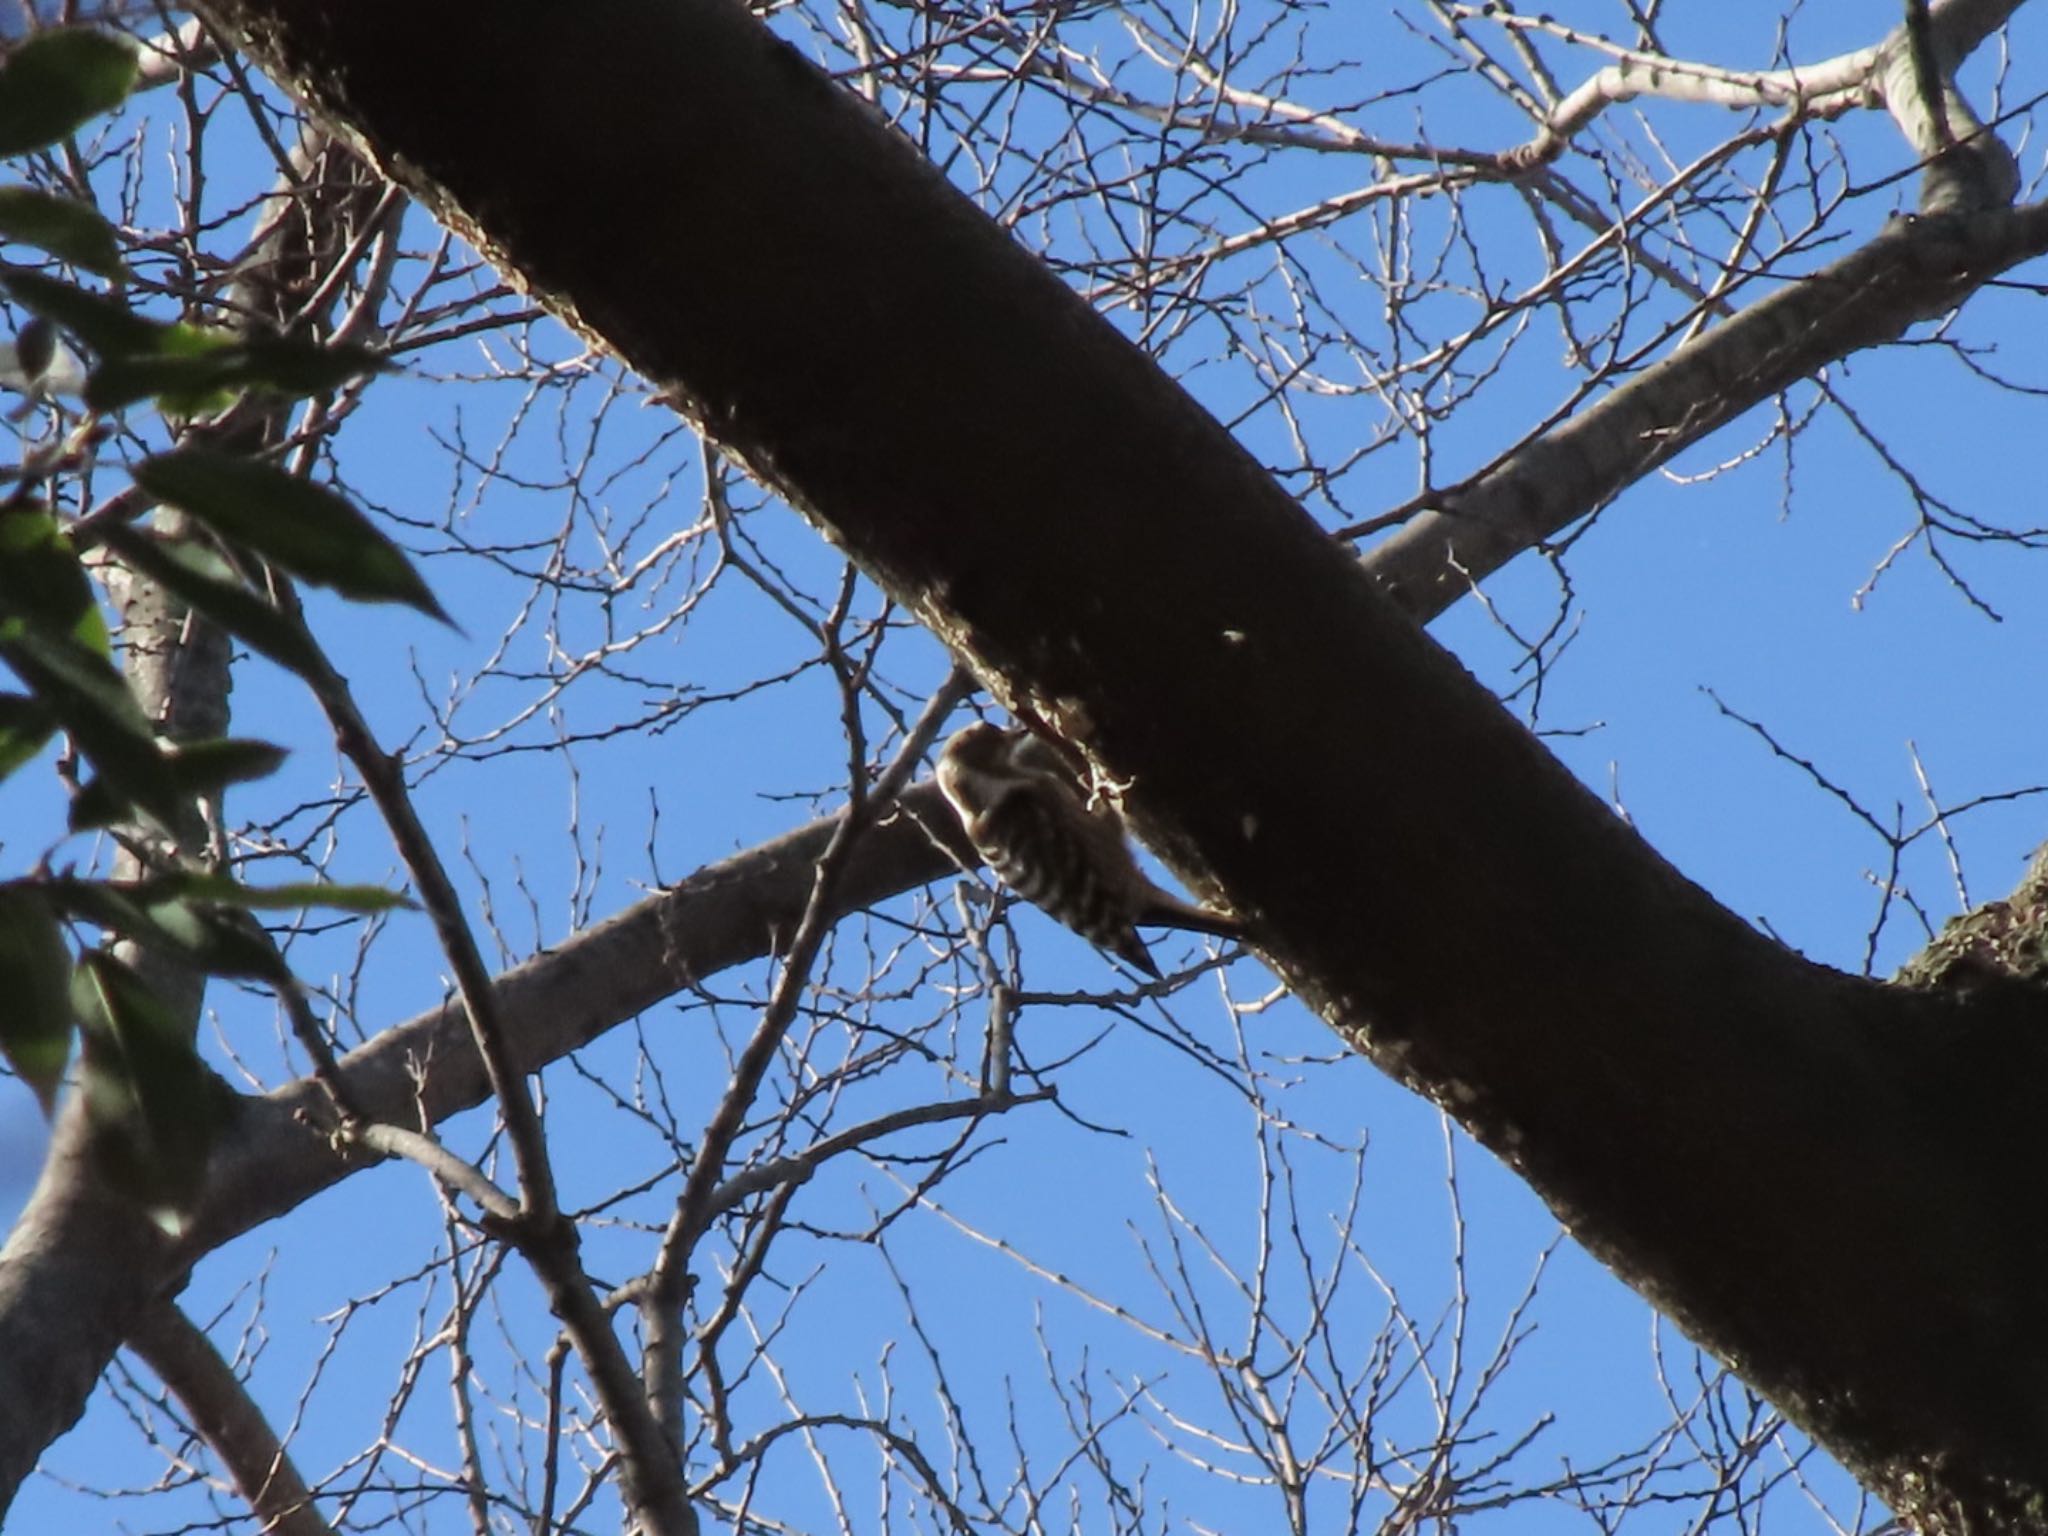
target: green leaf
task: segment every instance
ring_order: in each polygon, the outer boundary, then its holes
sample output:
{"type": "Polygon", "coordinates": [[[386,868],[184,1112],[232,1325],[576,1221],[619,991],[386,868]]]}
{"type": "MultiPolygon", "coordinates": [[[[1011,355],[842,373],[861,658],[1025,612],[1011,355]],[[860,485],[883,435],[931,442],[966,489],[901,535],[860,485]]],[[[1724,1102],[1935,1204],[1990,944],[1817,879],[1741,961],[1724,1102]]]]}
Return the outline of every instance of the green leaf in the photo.
{"type": "Polygon", "coordinates": [[[4,274],[4,288],[24,308],[59,325],[103,358],[124,356],[134,353],[179,355],[229,343],[218,334],[183,325],[160,322],[135,313],[124,301],[112,296],[91,292],[45,274],[10,268],[4,274]]]}
{"type": "Polygon", "coordinates": [[[120,105],[132,89],[138,68],[133,46],[109,35],[79,28],[46,31],[23,42],[8,58],[0,76],[0,156],[13,156],[56,142],[95,117],[120,105]]]}
{"type": "Polygon", "coordinates": [[[292,883],[273,887],[245,888],[233,899],[253,908],[321,908],[365,914],[373,914],[396,910],[416,910],[417,904],[401,892],[374,885],[354,884],[292,883]]]}
{"type": "Polygon", "coordinates": [[[302,883],[252,888],[223,875],[182,870],[135,881],[106,881],[61,877],[40,881],[37,888],[49,903],[67,915],[175,957],[211,975],[252,978],[283,986],[294,979],[280,955],[249,914],[253,910],[300,910],[311,906],[367,913],[412,906],[404,896],[378,887],[302,883]]]}
{"type": "Polygon", "coordinates": [[[144,399],[156,399],[174,416],[189,417],[213,414],[231,403],[234,397],[233,361],[221,356],[167,356],[133,352],[107,359],[90,372],[83,391],[84,402],[95,411],[114,412],[144,399]]]}
{"type": "MultiPolygon", "coordinates": [[[[0,655],[63,726],[106,781],[106,793],[144,810],[166,828],[176,825],[182,804],[174,773],[132,695],[107,660],[69,638],[12,616],[0,624],[0,655]]],[[[99,824],[78,819],[75,801],[73,825],[99,824]]]]}
{"type": "Polygon", "coordinates": [[[51,711],[39,701],[24,695],[0,692],[0,779],[4,779],[39,754],[56,728],[56,720],[51,711]]]}
{"type": "Polygon", "coordinates": [[[0,187],[0,238],[35,246],[73,264],[114,280],[123,276],[118,244],[112,227],[97,211],[79,202],[23,186],[0,187]]]}
{"type": "Polygon", "coordinates": [[[102,658],[110,655],[109,635],[91,584],[58,520],[44,507],[31,503],[0,507],[0,637],[12,633],[12,624],[25,624],[67,636],[102,658]]]}
{"type": "Polygon", "coordinates": [[[135,882],[98,881],[64,878],[49,880],[42,885],[50,901],[73,917],[95,924],[103,930],[172,956],[210,975],[251,978],[282,985],[292,979],[281,957],[251,921],[238,912],[216,912],[196,903],[169,878],[135,882]]]}
{"type": "Polygon", "coordinates": [[[253,781],[275,772],[289,754],[286,749],[267,742],[241,738],[219,738],[166,745],[165,753],[174,782],[188,796],[210,795],[230,784],[253,781]]]}
{"type": "Polygon", "coordinates": [[[154,400],[166,414],[186,419],[216,415],[237,399],[236,368],[232,359],[216,357],[154,356],[132,354],[106,361],[90,372],[81,395],[86,405],[101,412],[114,412],[146,399],[154,400]]]}
{"type": "Polygon", "coordinates": [[[15,613],[0,623],[0,652],[58,718],[81,742],[88,754],[118,763],[129,761],[153,774],[163,772],[162,757],[148,722],[123,681],[104,656],[15,613]]]}
{"type": "Polygon", "coordinates": [[[110,827],[131,819],[135,815],[133,799],[124,794],[118,786],[102,775],[87,781],[70,803],[67,816],[67,829],[76,832],[110,827]]]}
{"type": "Polygon", "coordinates": [[[223,875],[181,872],[155,877],[139,885],[137,889],[253,909],[272,910],[318,907],[368,913],[415,907],[414,903],[401,893],[375,886],[304,882],[262,887],[245,886],[223,875]]]}
{"type": "Polygon", "coordinates": [[[308,583],[332,588],[355,601],[400,601],[448,623],[447,616],[403,553],[344,497],[266,464],[196,448],[145,460],[132,472],[138,484],[308,583]]]}
{"type": "Polygon", "coordinates": [[[94,1131],[93,1148],[109,1181],[141,1202],[166,1233],[180,1234],[203,1186],[210,1152],[231,1111],[232,1097],[197,1057],[191,1033],[134,972],[105,951],[86,954],[73,975],[72,1004],[84,1032],[83,1086],[94,1131]]]}
{"type": "Polygon", "coordinates": [[[113,524],[99,530],[100,541],[126,565],[160,585],[271,660],[303,676],[315,673],[322,667],[322,655],[300,625],[243,582],[226,560],[214,551],[187,540],[173,540],[124,524],[113,524]]]}
{"type": "Polygon", "coordinates": [[[72,1017],[69,996],[71,960],[55,913],[35,887],[19,883],[0,885],[0,998],[0,1052],[34,1091],[48,1116],[71,1051],[72,1017]]]}
{"type": "Polygon", "coordinates": [[[230,333],[189,324],[157,321],[136,313],[120,297],[92,292],[42,273],[11,267],[4,274],[4,287],[24,308],[64,328],[98,357],[83,392],[87,405],[108,412],[151,397],[186,415],[225,403],[235,391],[255,388],[291,398],[333,389],[352,378],[389,367],[373,350],[353,345],[327,346],[299,336],[240,338],[230,333]]]}
{"type": "Polygon", "coordinates": [[[52,323],[39,316],[32,316],[17,332],[15,345],[16,361],[24,392],[29,392],[46,375],[56,356],[56,329],[52,323]]]}
{"type": "MultiPolygon", "coordinates": [[[[107,632],[91,587],[62,529],[44,508],[29,505],[0,509],[0,654],[32,689],[35,704],[69,730],[100,775],[72,804],[73,827],[102,826],[120,818],[130,804],[140,805],[169,826],[194,796],[273,772],[283,758],[283,750],[264,742],[226,739],[163,747],[110,660],[107,632]]],[[[34,751],[25,733],[12,752],[34,751]]],[[[20,718],[32,729],[39,723],[31,711],[20,718]]]]}
{"type": "Polygon", "coordinates": [[[116,882],[61,876],[42,881],[41,889],[48,901],[71,917],[95,924],[110,935],[141,940],[162,936],[166,947],[182,951],[173,934],[159,934],[157,925],[134,895],[136,882],[116,882]]]}
{"type": "Polygon", "coordinates": [[[392,365],[373,349],[350,344],[323,344],[300,336],[252,337],[238,348],[243,375],[240,382],[293,398],[334,389],[361,375],[392,371],[392,365]]]}
{"type": "Polygon", "coordinates": [[[233,382],[235,338],[228,332],[180,323],[159,325],[150,345],[103,357],[88,377],[82,395],[88,406],[106,412],[146,398],[154,398],[164,413],[189,418],[217,413],[232,404],[237,392],[233,382]]]}
{"type": "Polygon", "coordinates": [[[146,398],[160,398],[170,408],[196,415],[199,404],[244,389],[259,389],[291,398],[330,390],[365,372],[378,371],[386,366],[374,353],[358,347],[326,347],[295,338],[263,338],[242,342],[229,342],[204,351],[147,353],[137,350],[109,358],[93,371],[84,390],[85,403],[97,410],[114,411],[146,398]]]}
{"type": "MultiPolygon", "coordinates": [[[[159,746],[161,778],[171,792],[173,804],[182,807],[196,797],[213,795],[229,784],[254,780],[274,772],[288,754],[273,744],[253,739],[219,738],[187,743],[166,742],[159,746]]],[[[69,825],[75,830],[109,826],[123,819],[132,796],[123,781],[104,773],[86,784],[70,806],[69,825]]]]}
{"type": "MultiPolygon", "coordinates": [[[[287,754],[286,750],[258,740],[220,738],[190,743],[165,743],[160,746],[160,776],[171,794],[171,804],[181,809],[196,797],[215,794],[228,784],[261,778],[276,770],[287,754]]],[[[136,798],[125,781],[104,772],[83,787],[70,806],[69,825],[75,831],[109,826],[125,819],[136,798]]]]}

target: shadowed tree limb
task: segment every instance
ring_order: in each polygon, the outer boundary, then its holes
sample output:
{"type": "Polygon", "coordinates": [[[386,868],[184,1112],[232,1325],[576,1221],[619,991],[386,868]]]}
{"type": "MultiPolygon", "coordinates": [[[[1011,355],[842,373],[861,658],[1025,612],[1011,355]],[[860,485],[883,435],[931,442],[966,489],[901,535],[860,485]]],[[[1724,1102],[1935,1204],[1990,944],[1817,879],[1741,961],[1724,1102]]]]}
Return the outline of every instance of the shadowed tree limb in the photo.
{"type": "MultiPolygon", "coordinates": [[[[378,161],[584,333],[603,338],[824,526],[1015,704],[1032,709],[1119,777],[1148,836],[1198,886],[1253,918],[1280,970],[1352,1043],[1456,1114],[1530,1179],[1582,1241],[1774,1398],[1875,1488],[1930,1530],[2044,1529],[2048,1420],[2037,1390],[2048,1351],[2037,1295],[2048,1239],[2030,1198],[2048,1169],[1998,1130],[2029,1111],[2044,1055],[2039,1019],[2006,1002],[1909,995],[1809,965],[1755,934],[1669,868],[1553,762],[1153,366],[954,194],[912,150],[736,9],[711,0],[611,7],[590,17],[528,2],[473,6],[293,3],[216,6],[286,81],[359,130],[378,161]],[[557,76],[606,85],[504,110],[499,80],[531,77],[541,60],[557,76]]],[[[680,891],[707,930],[685,942],[665,897],[504,978],[508,1037],[529,1017],[516,993],[645,1006],[697,973],[695,956],[759,954],[783,883],[807,889],[823,826],[744,857],[762,880],[680,891]],[[603,943],[637,945],[637,976],[577,974],[603,943]]],[[[249,1112],[196,1247],[281,1209],[340,1172],[282,1095],[249,1112]]],[[[1952,298],[2048,238],[2038,208],[1962,221],[1911,246],[1928,301],[1952,298]]],[[[902,889],[947,867],[920,831],[900,822],[848,866],[843,900],[902,889]]],[[[381,1039],[348,1060],[367,1097],[404,1078],[404,1057],[381,1039]]],[[[1712,402],[1669,400],[1677,420],[1712,402]]]]}

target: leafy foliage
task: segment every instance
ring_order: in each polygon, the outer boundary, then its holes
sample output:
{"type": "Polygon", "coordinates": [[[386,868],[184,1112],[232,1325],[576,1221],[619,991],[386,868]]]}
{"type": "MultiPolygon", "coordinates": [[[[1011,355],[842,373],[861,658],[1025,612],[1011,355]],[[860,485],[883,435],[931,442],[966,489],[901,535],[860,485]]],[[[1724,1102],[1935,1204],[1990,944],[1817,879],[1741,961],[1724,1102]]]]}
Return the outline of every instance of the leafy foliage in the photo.
{"type": "Polygon", "coordinates": [[[10,1001],[0,1028],[0,1051],[37,1094],[47,1113],[52,1107],[70,1053],[71,1021],[68,992],[71,963],[56,916],[43,893],[27,885],[0,886],[0,986],[10,1001]]]}
{"type": "Polygon", "coordinates": [[[112,227],[95,211],[75,201],[24,187],[0,187],[0,237],[39,247],[62,260],[105,277],[118,278],[123,272],[112,227]]]}
{"type": "MultiPolygon", "coordinates": [[[[0,657],[25,691],[0,691],[0,781],[35,759],[60,730],[81,763],[68,814],[69,831],[112,828],[151,872],[143,879],[104,879],[40,868],[0,885],[0,1052],[52,1113],[77,1032],[84,1040],[80,1086],[104,1172],[174,1232],[205,1179],[207,1157],[234,1096],[199,1059],[192,1019],[171,1008],[112,946],[119,941],[204,974],[296,988],[289,966],[250,913],[321,906],[368,914],[406,904],[389,890],[304,883],[255,889],[200,865],[177,844],[196,802],[277,770],[285,752],[262,740],[167,740],[139,705],[119,667],[81,546],[93,544],[271,659],[305,677],[319,671],[319,650],[267,574],[304,579],[360,601],[400,602],[446,618],[406,556],[342,497],[271,466],[190,446],[150,459],[133,473],[136,490],[181,509],[200,527],[180,538],[108,517],[85,540],[36,490],[44,473],[25,463],[0,514],[0,657]],[[100,931],[98,947],[78,937],[81,926],[100,931]]],[[[250,393],[290,398],[330,391],[383,365],[364,348],[326,347],[297,336],[244,335],[138,314],[121,292],[125,275],[113,226],[84,203],[21,186],[0,188],[0,235],[116,283],[101,293],[46,271],[6,266],[0,286],[29,316],[15,342],[23,387],[33,387],[50,366],[61,330],[92,355],[83,398],[88,412],[112,412],[152,400],[171,422],[206,427],[250,393]]],[[[0,72],[0,153],[18,154],[56,142],[123,101],[136,76],[129,45],[88,31],[53,31],[24,43],[0,72]]]]}
{"type": "Polygon", "coordinates": [[[86,383],[85,403],[94,410],[115,411],[151,398],[173,415],[188,417],[220,412],[243,390],[258,390],[290,398],[328,390],[382,365],[367,349],[343,346],[325,347],[298,337],[241,337],[180,322],[162,322],[138,314],[115,296],[96,293],[38,272],[11,270],[4,279],[8,294],[39,318],[65,329],[99,358],[86,383]]]}
{"type": "Polygon", "coordinates": [[[203,1183],[208,1155],[233,1101],[228,1089],[205,1067],[194,1051],[189,1026],[161,1001],[135,971],[104,950],[86,952],[72,975],[72,1006],[84,1036],[83,1090],[96,1127],[95,1152],[116,1184],[143,1202],[157,1223],[175,1235],[203,1183]]]}
{"type": "Polygon", "coordinates": [[[0,71],[0,156],[12,156],[38,149],[64,138],[94,118],[121,105],[135,82],[137,67],[134,49],[122,40],[82,28],[48,31],[26,41],[9,56],[4,71],[0,71]]]}
{"type": "Polygon", "coordinates": [[[136,483],[296,577],[361,602],[402,602],[440,619],[447,616],[405,556],[342,496],[265,464],[197,448],[145,461],[135,469],[136,483]]]}

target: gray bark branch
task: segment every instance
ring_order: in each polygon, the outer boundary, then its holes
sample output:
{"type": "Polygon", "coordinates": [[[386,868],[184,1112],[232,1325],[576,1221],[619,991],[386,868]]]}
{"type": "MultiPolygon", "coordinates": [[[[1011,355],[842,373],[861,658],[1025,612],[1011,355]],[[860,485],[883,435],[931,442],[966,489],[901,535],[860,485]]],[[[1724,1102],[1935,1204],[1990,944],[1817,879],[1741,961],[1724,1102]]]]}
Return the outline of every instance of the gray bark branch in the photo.
{"type": "MultiPolygon", "coordinates": [[[[579,11],[527,0],[477,7],[403,0],[220,0],[213,12],[458,229],[586,334],[603,339],[787,493],[992,682],[1130,783],[1142,829],[1198,889],[1224,891],[1289,981],[1362,1051],[1451,1110],[1528,1177],[1580,1238],[1927,1530],[2041,1530],[2048,1493],[2048,1321],[2037,1304],[2048,1226],[2034,1216],[2045,1158],[2008,1136],[2048,1059],[2038,1008],[1910,994],[1826,972],[1764,940],[1671,870],[1539,748],[1150,363],[968,206],[901,140],[724,0],[680,0],[579,11]],[[545,77],[582,82],[505,108],[502,80],[545,77]]],[[[710,970],[760,954],[802,898],[829,823],[727,863],[501,978],[499,1000],[522,1061],[535,1065],[710,970]]],[[[250,1108],[188,1255],[289,1207],[347,1171],[294,1111],[317,1101],[299,1088],[250,1108]]],[[[2048,237],[2039,208],[1902,233],[1878,266],[1925,283],[1905,305],[1945,304],[2048,237]]],[[[444,1013],[378,1039],[344,1064],[372,1106],[412,1098],[408,1060],[427,1059],[430,1116],[483,1089],[456,1022],[444,1013]]],[[[907,819],[871,833],[838,898],[849,909],[944,873],[949,860],[907,819]]],[[[70,1370],[41,1424],[68,1423],[103,1358],[52,1363],[33,1342],[8,1372],[70,1370]]],[[[1705,398],[1647,390],[1674,431],[1724,396],[1783,387],[1738,367],[1705,398]]],[[[52,1231],[31,1284],[48,1287],[91,1257],[92,1231],[52,1231]]],[[[1412,614],[1459,594],[1426,568],[1392,580],[1412,614]]],[[[1525,471],[1604,484],[1538,452],[1525,471]]],[[[1843,321],[1846,347],[1896,333],[1843,321]]],[[[41,1447],[0,1445],[0,1473],[41,1447]]]]}
{"type": "Polygon", "coordinates": [[[235,1372],[206,1335],[171,1302],[161,1302],[146,1310],[131,1334],[129,1344],[190,1413],[194,1425],[229,1472],[268,1536],[335,1536],[333,1529],[320,1515],[292,1459],[235,1372]]]}

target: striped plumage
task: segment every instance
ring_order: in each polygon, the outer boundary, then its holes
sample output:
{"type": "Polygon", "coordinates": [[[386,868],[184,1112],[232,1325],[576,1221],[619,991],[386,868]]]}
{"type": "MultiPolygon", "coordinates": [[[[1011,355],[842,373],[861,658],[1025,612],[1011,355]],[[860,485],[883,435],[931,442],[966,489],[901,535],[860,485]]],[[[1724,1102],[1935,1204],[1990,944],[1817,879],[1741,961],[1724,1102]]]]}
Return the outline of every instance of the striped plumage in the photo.
{"type": "Polygon", "coordinates": [[[1154,977],[1160,974],[1137,930],[1138,925],[1179,927],[1230,939],[1244,936],[1238,920],[1189,904],[1158,887],[1139,868],[1126,841],[1121,817],[1107,804],[1094,804],[1054,751],[1022,729],[1006,731],[983,721],[957,732],[941,753],[936,778],[975,848],[1005,885],[1092,942],[1154,977]]]}

